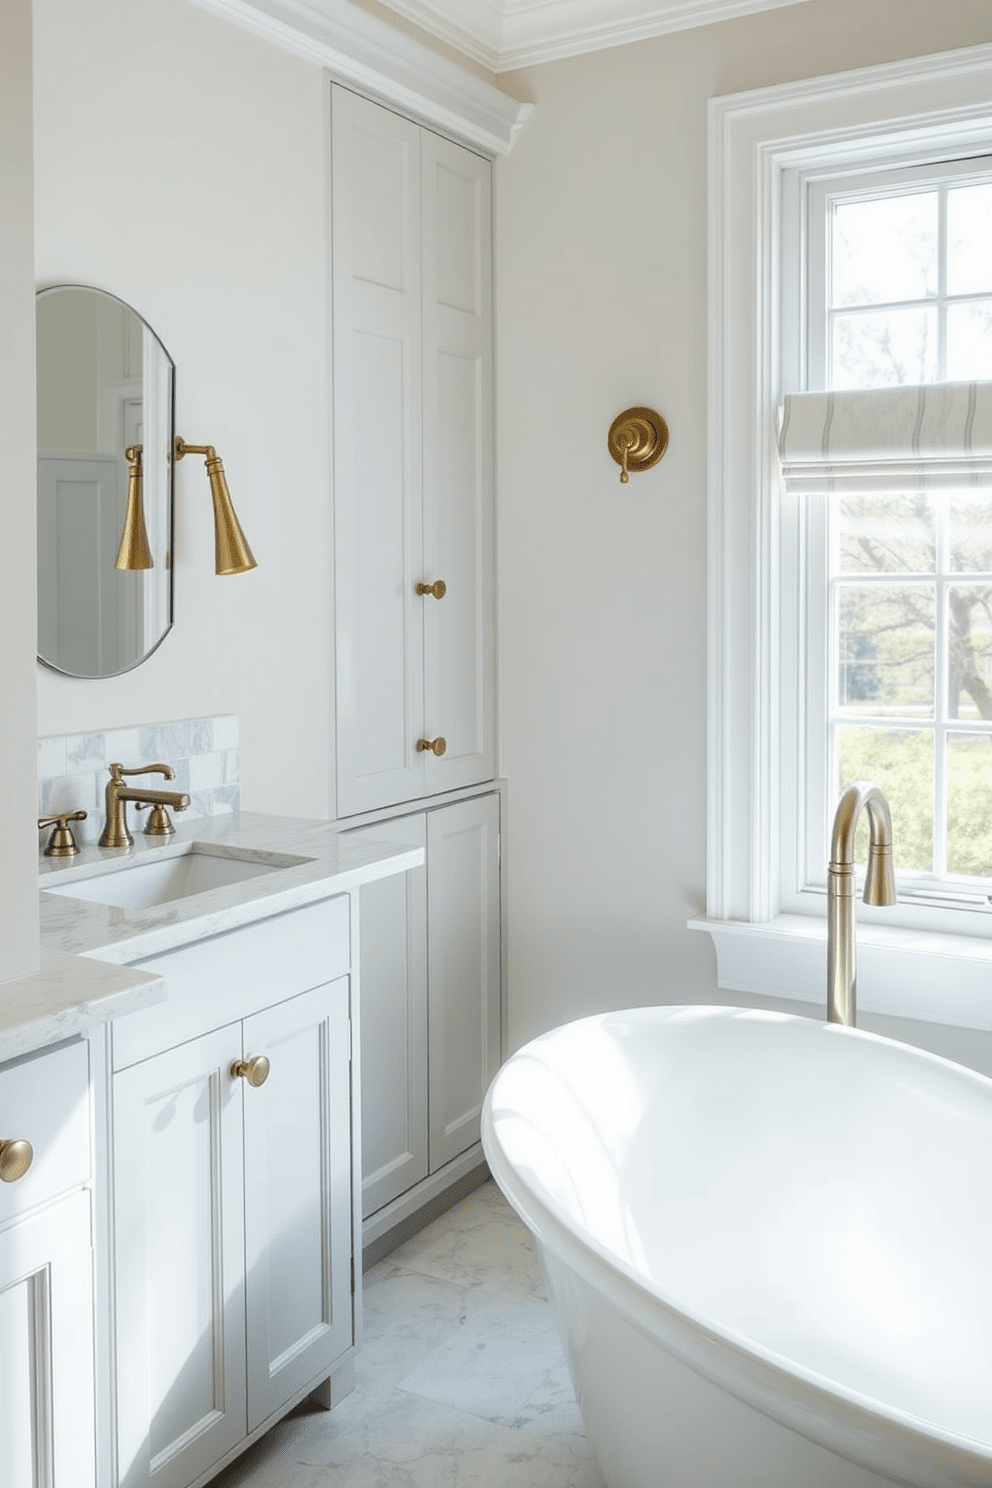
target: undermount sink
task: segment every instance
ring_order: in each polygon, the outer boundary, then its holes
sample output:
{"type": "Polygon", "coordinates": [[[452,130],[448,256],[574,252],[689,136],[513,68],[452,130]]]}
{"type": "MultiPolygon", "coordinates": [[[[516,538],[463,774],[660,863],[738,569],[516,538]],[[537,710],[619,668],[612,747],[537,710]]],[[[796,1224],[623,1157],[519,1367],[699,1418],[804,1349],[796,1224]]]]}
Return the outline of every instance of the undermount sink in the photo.
{"type": "Polygon", "coordinates": [[[130,909],[145,909],[274,873],[304,863],[308,859],[282,854],[269,854],[265,857],[219,853],[204,844],[193,842],[183,854],[115,866],[98,875],[60,885],[51,885],[42,880],[41,888],[48,892],[70,898],[130,909]]]}

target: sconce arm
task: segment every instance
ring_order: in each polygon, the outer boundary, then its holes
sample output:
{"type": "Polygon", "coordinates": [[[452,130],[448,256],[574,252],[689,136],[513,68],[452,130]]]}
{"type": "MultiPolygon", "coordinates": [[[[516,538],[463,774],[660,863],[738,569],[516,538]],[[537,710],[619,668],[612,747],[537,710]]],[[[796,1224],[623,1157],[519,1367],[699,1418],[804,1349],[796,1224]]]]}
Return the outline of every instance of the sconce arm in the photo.
{"type": "Polygon", "coordinates": [[[217,458],[215,447],[207,445],[196,445],[185,442],[180,436],[175,436],[175,460],[181,460],[186,454],[202,454],[209,460],[217,458]]]}

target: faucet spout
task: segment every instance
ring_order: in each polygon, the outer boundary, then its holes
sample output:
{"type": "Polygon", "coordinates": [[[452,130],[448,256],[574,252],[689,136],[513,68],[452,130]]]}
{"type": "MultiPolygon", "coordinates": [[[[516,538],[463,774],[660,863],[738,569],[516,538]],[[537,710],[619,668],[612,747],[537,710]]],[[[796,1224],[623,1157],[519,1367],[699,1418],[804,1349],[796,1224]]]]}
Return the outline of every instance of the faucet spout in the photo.
{"type": "Polygon", "coordinates": [[[881,790],[872,781],[859,781],[848,788],[841,797],[834,817],[830,861],[828,865],[827,1021],[856,1026],[856,945],[854,900],[855,890],[855,833],[862,809],[868,810],[870,833],[869,859],[863,896],[865,904],[894,905],[897,900],[892,858],[891,811],[881,790]]]}

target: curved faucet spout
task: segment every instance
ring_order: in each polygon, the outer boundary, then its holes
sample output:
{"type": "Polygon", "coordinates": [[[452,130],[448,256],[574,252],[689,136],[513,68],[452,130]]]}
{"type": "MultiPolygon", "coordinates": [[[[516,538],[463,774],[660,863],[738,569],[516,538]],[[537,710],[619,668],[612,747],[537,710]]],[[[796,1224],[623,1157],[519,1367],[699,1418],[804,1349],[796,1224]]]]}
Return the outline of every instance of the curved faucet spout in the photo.
{"type": "Polygon", "coordinates": [[[856,1020],[856,953],[854,900],[855,888],[854,844],[857,825],[862,809],[868,810],[870,833],[869,858],[863,897],[865,903],[876,905],[894,905],[897,901],[892,858],[892,832],[889,806],[880,789],[872,781],[858,781],[845,791],[835,813],[827,875],[828,893],[828,965],[827,1020],[854,1027],[856,1020]]]}

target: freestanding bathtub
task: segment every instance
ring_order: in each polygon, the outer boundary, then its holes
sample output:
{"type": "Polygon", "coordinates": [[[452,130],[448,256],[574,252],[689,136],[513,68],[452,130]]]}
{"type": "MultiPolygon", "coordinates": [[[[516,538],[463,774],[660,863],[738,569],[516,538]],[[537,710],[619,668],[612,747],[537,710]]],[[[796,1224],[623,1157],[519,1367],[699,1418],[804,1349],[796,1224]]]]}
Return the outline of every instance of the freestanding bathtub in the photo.
{"type": "Polygon", "coordinates": [[[895,1483],[923,1488],[989,1488],[992,1483],[992,1081],[947,1061],[860,1031],[767,1012],[688,1006],[641,1009],[583,1019],[537,1039],[509,1059],[490,1087],[483,1114],[483,1144],[496,1181],[535,1236],[589,1439],[610,1488],[878,1488],[895,1483]]]}

